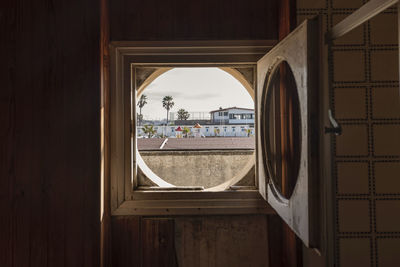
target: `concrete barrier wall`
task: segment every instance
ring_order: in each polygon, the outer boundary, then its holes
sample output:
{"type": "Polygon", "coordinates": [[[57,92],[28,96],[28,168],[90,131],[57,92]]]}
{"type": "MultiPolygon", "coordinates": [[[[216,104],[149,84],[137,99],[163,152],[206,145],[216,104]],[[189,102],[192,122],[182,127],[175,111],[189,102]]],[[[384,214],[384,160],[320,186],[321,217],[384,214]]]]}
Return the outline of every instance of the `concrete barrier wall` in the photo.
{"type": "MultiPolygon", "coordinates": [[[[169,183],[179,186],[203,186],[206,188],[213,187],[231,179],[241,171],[249,161],[253,159],[254,155],[252,150],[223,150],[219,151],[141,151],[140,153],[144,161],[153,172],[169,183]]],[[[251,180],[245,185],[254,185],[251,180]]]]}

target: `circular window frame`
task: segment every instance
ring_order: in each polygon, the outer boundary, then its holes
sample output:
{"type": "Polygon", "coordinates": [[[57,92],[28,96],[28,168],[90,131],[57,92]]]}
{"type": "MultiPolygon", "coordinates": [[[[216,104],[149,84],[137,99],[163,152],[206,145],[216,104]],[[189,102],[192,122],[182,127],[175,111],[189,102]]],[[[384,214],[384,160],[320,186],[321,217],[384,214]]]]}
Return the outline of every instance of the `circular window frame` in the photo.
{"type": "MultiPolygon", "coordinates": [[[[220,184],[213,187],[204,189],[204,191],[208,191],[212,192],[223,191],[228,189],[232,186],[241,181],[255,167],[256,150],[252,153],[252,157],[240,171],[230,179],[220,184]]],[[[136,153],[136,161],[138,168],[142,173],[154,186],[166,188],[174,188],[178,186],[169,183],[153,172],[149,166],[145,162],[141,156],[136,146],[134,153],[136,153]]],[[[233,77],[244,87],[251,97],[255,104],[255,88],[248,81],[243,74],[231,66],[224,66],[222,67],[216,66],[216,68],[220,69],[231,75],[233,77]]],[[[167,67],[157,66],[157,70],[150,74],[136,90],[136,96],[139,97],[144,91],[154,80],[162,75],[168,71],[182,66],[167,67]]],[[[134,86],[136,87],[136,82],[133,82],[134,86]]],[[[257,181],[254,182],[257,184],[257,181]]]]}
{"type": "MultiPolygon", "coordinates": [[[[295,193],[299,183],[301,171],[303,134],[301,130],[299,132],[300,137],[299,146],[299,164],[298,169],[296,175],[297,175],[295,184],[288,198],[283,195],[276,185],[273,178],[274,174],[271,164],[268,160],[268,148],[267,141],[270,137],[270,134],[268,130],[265,122],[268,118],[266,112],[264,112],[267,108],[268,101],[271,94],[270,84],[271,84],[278,71],[278,69],[282,63],[286,63],[290,69],[292,73],[294,82],[296,83],[296,93],[299,104],[298,108],[301,114],[300,94],[295,75],[291,69],[290,61],[283,57],[277,56],[275,60],[266,73],[264,82],[263,87],[263,93],[261,97],[261,109],[260,120],[263,125],[260,126],[260,131],[264,138],[260,138],[261,140],[261,148],[262,158],[267,170],[269,176],[268,183],[272,193],[277,201],[284,205],[289,205],[290,200],[295,193]]],[[[303,116],[299,116],[299,125],[301,129],[305,122],[304,121],[303,116]]]]}

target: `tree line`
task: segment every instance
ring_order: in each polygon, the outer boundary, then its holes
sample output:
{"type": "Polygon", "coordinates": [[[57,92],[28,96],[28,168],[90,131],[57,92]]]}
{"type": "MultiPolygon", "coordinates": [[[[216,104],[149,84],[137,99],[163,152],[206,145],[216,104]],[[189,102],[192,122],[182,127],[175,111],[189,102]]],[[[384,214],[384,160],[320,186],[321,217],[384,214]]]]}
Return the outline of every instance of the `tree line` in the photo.
{"type": "MultiPolygon", "coordinates": [[[[173,107],[175,104],[172,96],[166,95],[168,96],[164,96],[162,100],[162,104],[163,108],[165,108],[167,112],[166,117],[166,123],[168,126],[169,118],[169,112],[173,107]]],[[[139,125],[142,125],[143,117],[142,110],[144,106],[149,102],[147,102],[148,98],[146,94],[142,94],[137,104],[139,111],[138,117],[139,125]]],[[[182,108],[177,111],[178,120],[185,120],[189,119],[190,115],[189,112],[182,108]]]]}

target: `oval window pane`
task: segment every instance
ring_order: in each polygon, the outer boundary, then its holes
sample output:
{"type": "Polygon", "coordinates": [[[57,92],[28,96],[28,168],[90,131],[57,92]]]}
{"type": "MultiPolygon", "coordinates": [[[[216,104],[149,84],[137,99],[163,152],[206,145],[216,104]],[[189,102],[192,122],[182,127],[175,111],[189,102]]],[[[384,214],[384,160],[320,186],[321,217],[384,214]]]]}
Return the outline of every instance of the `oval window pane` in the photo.
{"type": "Polygon", "coordinates": [[[262,126],[263,138],[262,143],[264,160],[266,163],[270,179],[270,183],[276,194],[285,199],[289,199],[293,193],[298,177],[300,165],[301,128],[300,107],[296,83],[293,73],[289,65],[285,60],[275,66],[266,83],[266,89],[263,97],[262,118],[262,126]]]}

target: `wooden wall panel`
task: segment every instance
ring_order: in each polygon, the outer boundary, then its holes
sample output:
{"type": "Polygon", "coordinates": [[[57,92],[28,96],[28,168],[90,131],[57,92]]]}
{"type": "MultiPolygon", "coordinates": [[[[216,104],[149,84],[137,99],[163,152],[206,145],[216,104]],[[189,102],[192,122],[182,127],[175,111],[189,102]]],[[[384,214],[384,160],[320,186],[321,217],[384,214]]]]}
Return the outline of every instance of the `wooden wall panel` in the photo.
{"type": "MultiPolygon", "coordinates": [[[[290,267],[299,267],[303,266],[302,253],[302,243],[296,235],[285,222],[281,221],[282,225],[280,229],[281,233],[281,239],[278,240],[283,243],[281,243],[282,249],[281,251],[282,255],[282,261],[281,266],[290,267]]],[[[296,0],[283,0],[279,2],[278,11],[279,9],[279,21],[278,25],[279,29],[279,40],[284,39],[291,31],[295,29],[297,21],[296,18],[296,0]]],[[[285,92],[285,88],[281,88],[281,102],[283,103],[287,97],[285,92]]],[[[282,177],[283,183],[288,185],[289,181],[285,181],[289,177],[282,177]]],[[[286,147],[288,144],[282,139],[281,147],[286,147]]],[[[286,124],[285,120],[282,116],[281,121],[281,125],[286,124]]],[[[274,219],[273,218],[274,223],[279,223],[274,219]]]]}
{"type": "Polygon", "coordinates": [[[112,255],[113,261],[111,266],[120,267],[131,266],[144,267],[169,266],[167,267],[182,266],[199,267],[220,266],[239,267],[246,266],[261,267],[281,265],[268,265],[270,252],[276,252],[275,248],[270,251],[268,247],[267,215],[249,215],[247,216],[203,216],[157,217],[148,218],[135,216],[120,216],[112,218],[112,255]]]}
{"type": "Polygon", "coordinates": [[[110,144],[109,140],[110,126],[109,119],[110,97],[110,74],[109,31],[109,0],[100,0],[100,56],[101,92],[101,182],[101,215],[100,213],[101,219],[101,267],[111,266],[111,222],[110,177],[110,144]]]}
{"type": "Polygon", "coordinates": [[[177,267],[175,247],[175,223],[173,218],[144,218],[141,222],[141,228],[140,232],[141,236],[141,244],[140,242],[141,250],[141,259],[142,267],[161,267],[165,266],[172,267],[177,267]]]}
{"type": "Polygon", "coordinates": [[[283,251],[284,249],[283,244],[284,244],[282,236],[283,226],[283,222],[281,218],[277,215],[269,215],[268,218],[268,240],[271,245],[269,247],[269,266],[273,267],[274,266],[285,266],[283,263],[283,251]]]}
{"type": "Polygon", "coordinates": [[[95,0],[62,0],[58,1],[28,0],[6,0],[1,2],[0,15],[0,50],[2,62],[0,66],[0,78],[2,82],[0,92],[0,255],[0,266],[99,266],[99,209],[99,178],[100,152],[99,123],[100,88],[99,65],[99,3],[95,0]]]}
{"type": "Polygon", "coordinates": [[[281,40],[285,38],[292,30],[296,28],[297,24],[296,15],[296,0],[281,0],[278,5],[279,15],[278,23],[279,33],[279,40],[281,40]]]}
{"type": "Polygon", "coordinates": [[[213,0],[192,1],[182,0],[163,0],[165,1],[151,0],[142,1],[136,0],[115,0],[110,2],[110,10],[111,40],[116,41],[149,40],[241,40],[256,39],[277,40],[277,24],[278,20],[277,0],[254,0],[250,1],[230,0],[221,0],[217,1],[213,0]]]}
{"type": "Polygon", "coordinates": [[[268,266],[268,260],[269,256],[267,232],[267,215],[248,215],[246,216],[219,216],[197,217],[181,217],[175,219],[175,234],[176,250],[179,266],[203,267],[214,266],[220,266],[239,267],[244,266],[263,267],[268,266]]]}
{"type": "Polygon", "coordinates": [[[141,256],[140,229],[140,225],[141,217],[133,216],[123,216],[119,217],[112,217],[112,263],[110,266],[116,267],[131,266],[140,266],[141,256]]]}

